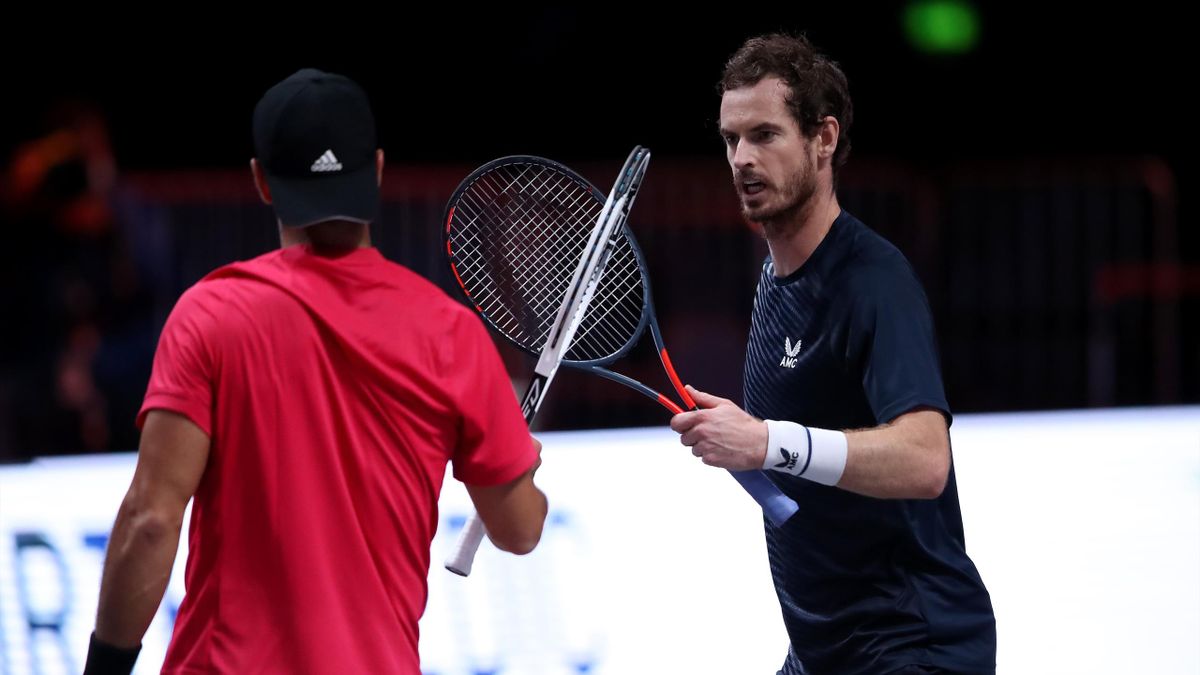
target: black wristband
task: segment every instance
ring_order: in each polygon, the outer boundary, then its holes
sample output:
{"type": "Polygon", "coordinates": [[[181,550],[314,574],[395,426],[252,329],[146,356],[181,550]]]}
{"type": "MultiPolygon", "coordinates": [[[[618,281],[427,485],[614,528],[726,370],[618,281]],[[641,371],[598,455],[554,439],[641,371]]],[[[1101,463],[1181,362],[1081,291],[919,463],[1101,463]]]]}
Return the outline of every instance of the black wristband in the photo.
{"type": "Polygon", "coordinates": [[[133,668],[142,646],[129,649],[122,648],[111,645],[99,640],[93,631],[90,642],[83,675],[108,675],[112,674],[129,675],[133,668]]]}

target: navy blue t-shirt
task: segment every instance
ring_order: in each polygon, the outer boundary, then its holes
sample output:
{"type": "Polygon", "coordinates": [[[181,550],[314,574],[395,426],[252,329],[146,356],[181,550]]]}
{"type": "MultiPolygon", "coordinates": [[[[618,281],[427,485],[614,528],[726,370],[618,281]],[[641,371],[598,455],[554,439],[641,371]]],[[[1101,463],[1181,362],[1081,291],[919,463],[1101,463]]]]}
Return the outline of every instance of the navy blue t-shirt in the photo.
{"type": "MultiPolygon", "coordinates": [[[[966,550],[953,465],[942,496],[931,500],[892,500],[867,497],[777,472],[766,473],[800,505],[800,512],[781,528],[765,523],[770,566],[791,644],[783,674],[880,674],[909,665],[924,665],[961,673],[992,673],[995,668],[995,624],[989,596],[966,550]]],[[[755,301],[745,367],[745,409],[754,416],[837,430],[868,428],[884,424],[920,406],[939,409],[951,420],[944,394],[930,310],[919,280],[902,253],[844,210],[809,259],[791,275],[778,279],[769,260],[764,266],[755,301]]]]}

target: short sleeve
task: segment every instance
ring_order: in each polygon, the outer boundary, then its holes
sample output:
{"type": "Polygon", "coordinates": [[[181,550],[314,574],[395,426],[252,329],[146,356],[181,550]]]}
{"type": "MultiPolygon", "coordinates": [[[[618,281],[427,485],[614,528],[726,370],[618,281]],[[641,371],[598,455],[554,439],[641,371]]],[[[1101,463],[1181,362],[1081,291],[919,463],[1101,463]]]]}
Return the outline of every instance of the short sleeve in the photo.
{"type": "Polygon", "coordinates": [[[452,457],[454,477],[462,482],[477,485],[499,485],[513,480],[532,467],[536,459],[536,452],[507,373],[494,344],[477,316],[466,311],[455,313],[448,341],[454,346],[449,363],[450,388],[460,415],[459,441],[452,457]]]}
{"type": "Polygon", "coordinates": [[[155,355],[149,385],[137,419],[138,428],[142,426],[148,413],[155,409],[169,410],[187,417],[211,437],[214,383],[215,377],[211,343],[215,337],[212,333],[215,325],[213,309],[202,297],[202,293],[193,287],[181,297],[172,311],[163,329],[155,355]]]}
{"type": "Polygon", "coordinates": [[[850,334],[851,361],[860,369],[862,387],[878,425],[886,423],[917,407],[928,406],[942,411],[949,423],[952,415],[945,397],[931,311],[921,285],[907,261],[887,262],[865,273],[851,285],[854,295],[850,334]]]}

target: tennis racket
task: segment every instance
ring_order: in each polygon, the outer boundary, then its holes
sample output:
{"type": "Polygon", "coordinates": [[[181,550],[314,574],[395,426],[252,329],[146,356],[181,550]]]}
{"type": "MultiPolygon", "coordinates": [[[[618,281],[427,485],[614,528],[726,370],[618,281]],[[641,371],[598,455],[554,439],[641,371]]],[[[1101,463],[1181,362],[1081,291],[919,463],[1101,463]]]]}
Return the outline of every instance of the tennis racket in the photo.
{"type": "MultiPolygon", "coordinates": [[[[531,424],[584,316],[613,250],[611,242],[621,231],[649,160],[649,152],[636,147],[625,163],[607,200],[596,210],[575,208],[592,200],[592,186],[555,163],[499,164],[492,162],[472,173],[457,189],[447,208],[446,250],[456,279],[479,313],[495,328],[494,319],[504,322],[509,340],[514,337],[539,347],[525,349],[538,356],[537,367],[520,405],[527,424],[531,424]],[[573,238],[562,238],[562,230],[570,232],[573,238]]],[[[477,512],[467,522],[444,566],[460,576],[468,576],[485,531],[477,512]]]]}
{"type": "MultiPolygon", "coordinates": [[[[626,221],[646,167],[631,173],[627,162],[608,200],[589,182],[561,164],[538,157],[516,156],[497,159],[477,169],[458,187],[447,209],[445,237],[451,270],[467,298],[493,330],[524,352],[545,358],[546,339],[558,318],[560,290],[574,282],[555,258],[578,259],[592,240],[593,224],[605,217],[614,198],[626,197],[615,234],[603,243],[610,249],[585,310],[561,358],[561,363],[626,385],[677,414],[685,409],[663,394],[608,367],[635,348],[648,325],[658,356],[670,381],[688,410],[697,408],[673,368],[658,325],[644,259],[626,221]],[[622,186],[628,174],[630,186],[622,186]]],[[[731,472],[777,525],[796,513],[797,506],[760,471],[731,472]]],[[[471,550],[468,536],[482,538],[467,528],[446,567],[462,574],[462,553],[471,550]]],[[[530,402],[530,392],[546,390],[536,374],[524,399],[530,402]]],[[[647,161],[650,153],[639,147],[631,155],[631,160],[642,153],[647,161]]],[[[528,422],[537,409],[523,405],[528,422]]]]}

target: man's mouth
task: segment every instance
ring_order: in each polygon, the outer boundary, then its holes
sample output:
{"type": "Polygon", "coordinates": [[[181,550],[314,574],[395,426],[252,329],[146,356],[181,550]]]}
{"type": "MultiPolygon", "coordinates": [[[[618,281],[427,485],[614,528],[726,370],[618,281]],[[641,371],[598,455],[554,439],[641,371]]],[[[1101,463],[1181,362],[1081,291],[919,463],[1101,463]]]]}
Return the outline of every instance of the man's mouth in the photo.
{"type": "Polygon", "coordinates": [[[766,189],[766,186],[764,182],[757,180],[743,180],[739,184],[744,194],[751,196],[755,195],[766,189]]]}

